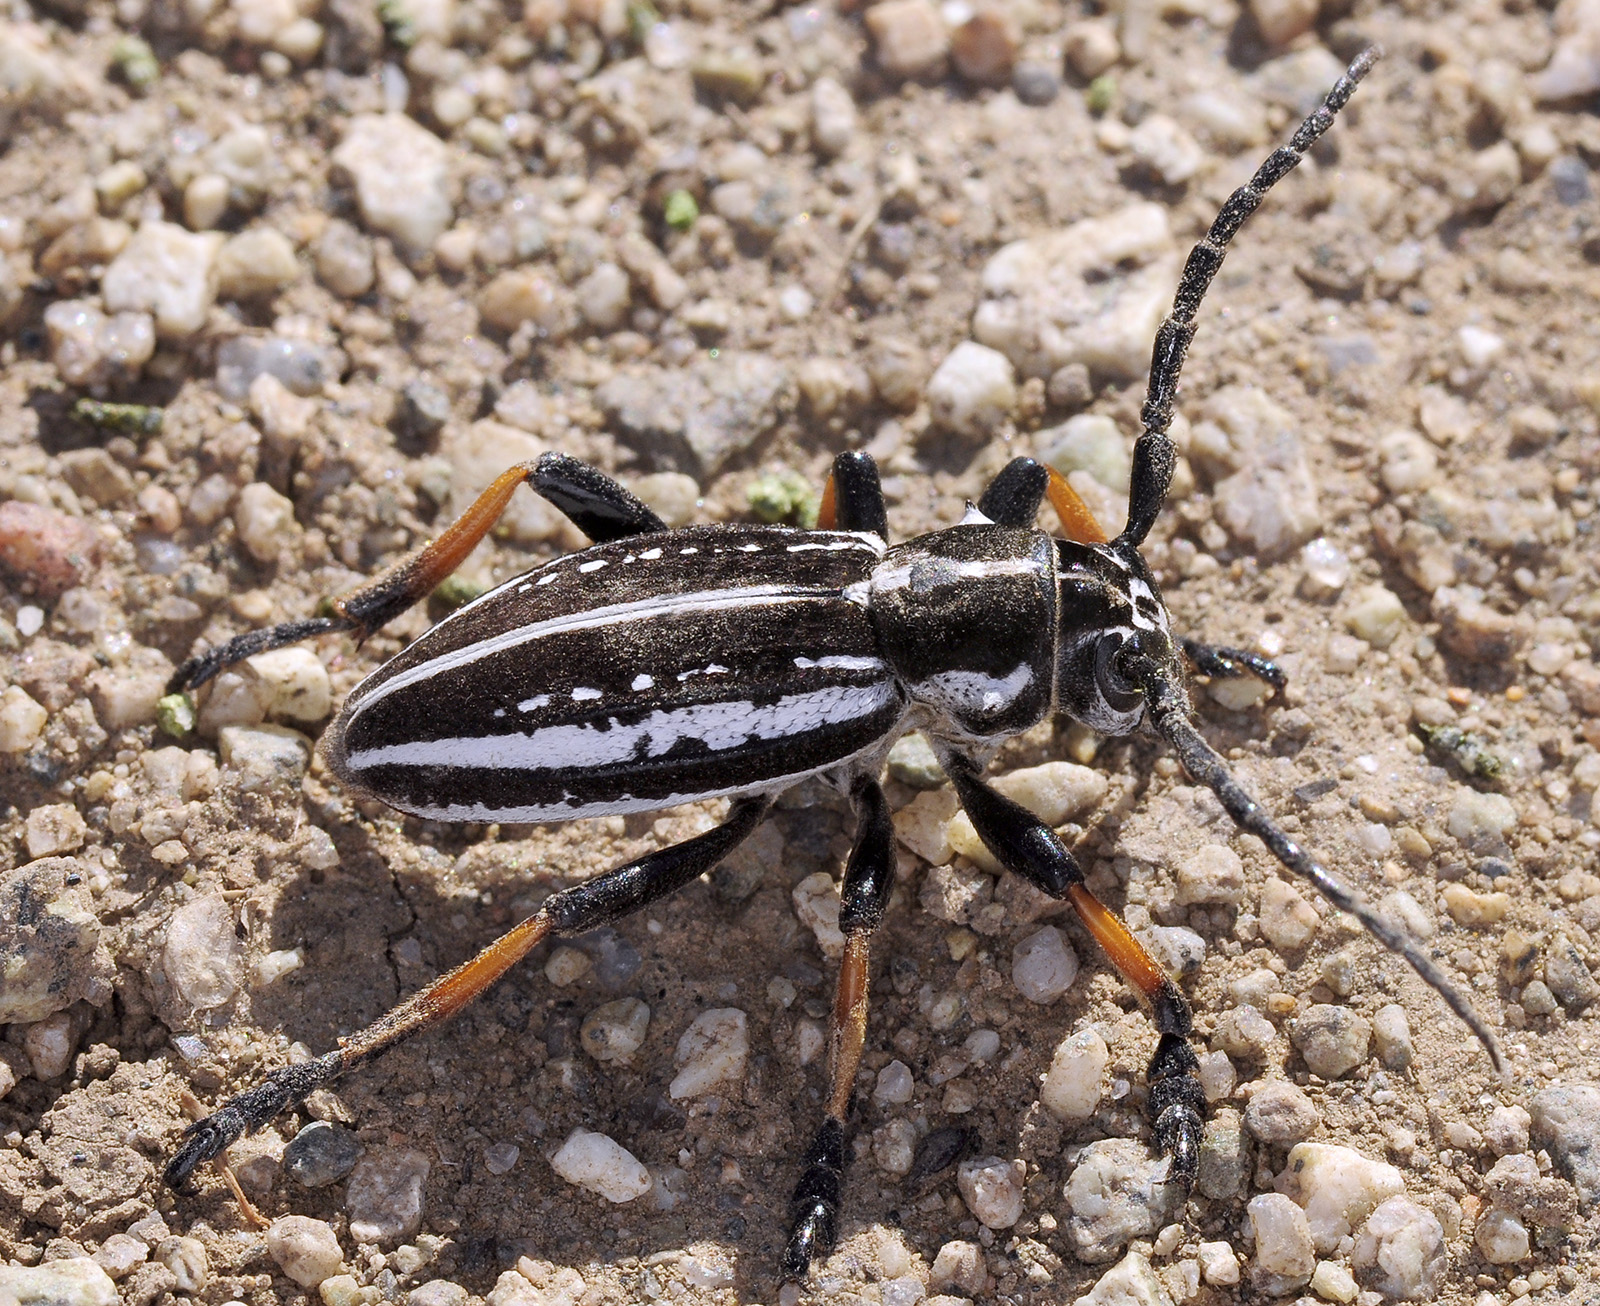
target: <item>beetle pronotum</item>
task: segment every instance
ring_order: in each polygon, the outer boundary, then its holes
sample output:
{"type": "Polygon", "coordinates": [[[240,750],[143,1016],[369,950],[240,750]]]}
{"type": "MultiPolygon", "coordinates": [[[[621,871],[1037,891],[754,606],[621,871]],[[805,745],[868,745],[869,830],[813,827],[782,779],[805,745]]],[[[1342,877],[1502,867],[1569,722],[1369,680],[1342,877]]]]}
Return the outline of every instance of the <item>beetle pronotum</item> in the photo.
{"type": "Polygon", "coordinates": [[[801,1164],[783,1269],[798,1277],[836,1237],[850,1101],[865,1039],[871,940],[894,882],[893,828],[878,777],[891,742],[912,727],[928,735],[979,837],[1006,869],[1069,905],[1151,1011],[1160,1038],[1149,1068],[1148,1114],[1172,1181],[1186,1188],[1197,1172],[1203,1109],[1187,999],[1119,919],[1090,893],[1078,864],[1053,830],[985,783],[982,765],[1003,741],[1059,712],[1112,736],[1149,722],[1242,829],[1410,964],[1503,1064],[1492,1032],[1425,950],[1288,837],[1241,787],[1192,723],[1182,659],[1213,675],[1278,675],[1270,663],[1172,637],[1166,607],[1139,550],[1164,502],[1176,456],[1167,432],[1197,311],[1237,229],[1334,120],[1378,55],[1362,53],[1317,109],[1229,200],[1186,262],[1171,314],[1158,330],[1134,460],[1126,529],[1109,541],[1063,478],[1026,457],[1007,465],[960,524],[892,547],[875,465],[862,453],[835,459],[816,532],[744,524],[668,530],[647,506],[601,472],[559,454],[508,469],[440,539],[317,617],[242,636],[182,667],[174,687],[192,690],[238,659],[315,634],[343,630],[364,638],[428,594],[487,533],[523,481],[561,509],[595,544],[509,581],[443,621],[354,689],[322,741],[330,770],[349,788],[416,815],[444,820],[525,823],[651,810],[722,795],[732,803],[719,827],[560,892],[503,937],[322,1057],[278,1070],[191,1128],[164,1176],[174,1186],[245,1133],[403,1039],[446,1021],[548,937],[577,934],[635,911],[711,869],[759,825],[778,792],[812,775],[832,780],[854,803],[858,824],[840,895],[844,948],[833,1011],[825,1115],[801,1164]],[[1054,540],[1032,525],[1048,496],[1068,538],[1054,540]]]}

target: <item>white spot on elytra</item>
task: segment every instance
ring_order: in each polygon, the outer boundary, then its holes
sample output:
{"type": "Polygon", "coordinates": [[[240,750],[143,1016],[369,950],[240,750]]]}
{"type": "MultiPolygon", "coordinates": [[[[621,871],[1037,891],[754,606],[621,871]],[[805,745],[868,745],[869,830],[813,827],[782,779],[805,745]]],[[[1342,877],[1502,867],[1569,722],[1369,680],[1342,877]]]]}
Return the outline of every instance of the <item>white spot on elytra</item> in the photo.
{"type": "Polygon", "coordinates": [[[696,547],[691,546],[679,550],[680,555],[688,555],[697,554],[700,550],[696,547]]]}
{"type": "Polygon", "coordinates": [[[681,683],[696,675],[715,675],[726,674],[730,671],[728,667],[713,663],[702,668],[689,670],[679,674],[676,679],[681,683]]]}
{"type": "Polygon", "coordinates": [[[762,551],[762,545],[752,543],[748,543],[737,547],[739,552],[753,553],[762,551]]]}
{"type": "Polygon", "coordinates": [[[631,687],[633,691],[642,691],[653,687],[655,683],[654,678],[647,674],[640,674],[633,681],[631,687]]]}
{"type": "Polygon", "coordinates": [[[543,694],[519,702],[517,706],[519,711],[526,712],[547,706],[550,700],[548,695],[543,694]]]}
{"type": "Polygon", "coordinates": [[[883,669],[884,664],[880,658],[843,655],[829,655],[818,659],[797,656],[793,660],[794,665],[801,669],[828,669],[874,671],[883,669]]]}
{"type": "Polygon", "coordinates": [[[541,577],[536,583],[541,586],[552,583],[559,579],[559,573],[552,572],[541,577]]]}
{"type": "Polygon", "coordinates": [[[654,560],[659,559],[662,555],[662,549],[659,547],[656,547],[643,551],[639,555],[640,559],[645,560],[654,560]]]}
{"type": "Polygon", "coordinates": [[[861,541],[844,539],[825,542],[812,542],[790,545],[786,547],[786,552],[821,551],[838,551],[862,547],[861,541]]]}
{"type": "Polygon", "coordinates": [[[596,571],[603,568],[608,565],[606,560],[602,559],[597,559],[583,563],[578,566],[578,570],[582,573],[588,573],[596,571]]]}
{"type": "Polygon", "coordinates": [[[596,688],[586,687],[577,687],[572,690],[571,694],[572,700],[576,702],[597,700],[602,697],[602,691],[596,688]]]}

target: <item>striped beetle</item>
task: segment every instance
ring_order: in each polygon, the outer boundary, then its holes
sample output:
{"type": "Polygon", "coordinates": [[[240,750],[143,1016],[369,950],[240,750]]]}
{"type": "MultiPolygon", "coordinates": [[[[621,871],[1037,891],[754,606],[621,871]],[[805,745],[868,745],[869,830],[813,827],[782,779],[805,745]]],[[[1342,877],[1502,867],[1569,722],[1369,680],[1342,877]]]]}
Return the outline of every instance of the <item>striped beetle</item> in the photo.
{"type": "Polygon", "coordinates": [[[1280,684],[1277,668],[1249,655],[1174,638],[1156,582],[1138,551],[1163,504],[1176,458],[1167,432],[1198,308],[1238,228],[1330,125],[1378,54],[1360,54],[1319,107],[1229,200],[1186,262],[1171,314],[1159,328],[1135,452],[1126,529],[1109,540],[1062,477],[1026,457],[1007,465],[959,525],[891,546],[876,467],[863,453],[836,458],[815,532],[744,524],[667,529],[651,509],[601,472],[560,454],[510,468],[436,542],[315,618],[244,635],[180,668],[173,688],[191,690],[246,656],[325,631],[368,635],[427,595],[487,533],[523,481],[565,513],[594,546],[528,571],[452,614],[353,690],[322,740],[328,766],[347,788],[424,818],[527,824],[653,810],[719,796],[733,800],[721,826],[560,892],[492,945],[320,1058],[279,1069],[191,1128],[164,1176],[175,1187],[244,1133],[404,1039],[449,1019],[548,937],[579,934],[634,912],[713,868],[764,819],[777,792],[818,775],[850,795],[858,823],[841,890],[842,957],[831,1026],[826,1114],[801,1164],[783,1270],[798,1277],[835,1241],[849,1108],[866,1032],[870,943],[894,882],[893,825],[878,778],[892,741],[913,727],[928,735],[978,836],[1004,868],[1069,906],[1150,1009],[1160,1039],[1147,1071],[1153,1142],[1170,1157],[1169,1180],[1187,1191],[1197,1172],[1204,1108],[1187,999],[1116,915],[1093,896],[1075,859],[1051,828],[985,783],[982,766],[1002,742],[1059,712],[1110,735],[1128,735],[1147,720],[1243,830],[1406,961],[1474,1032],[1499,1070],[1503,1062],[1492,1032],[1421,946],[1291,840],[1240,786],[1192,723],[1183,660],[1212,676],[1255,674],[1280,684]],[[1032,525],[1048,496],[1067,537],[1055,540],[1032,525]]]}

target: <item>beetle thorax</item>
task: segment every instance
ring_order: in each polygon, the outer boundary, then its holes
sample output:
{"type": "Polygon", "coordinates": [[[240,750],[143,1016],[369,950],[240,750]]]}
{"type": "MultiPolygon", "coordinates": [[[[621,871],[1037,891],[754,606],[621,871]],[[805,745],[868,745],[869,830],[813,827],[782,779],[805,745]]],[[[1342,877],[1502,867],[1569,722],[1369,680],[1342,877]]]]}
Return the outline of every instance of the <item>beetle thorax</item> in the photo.
{"type": "Polygon", "coordinates": [[[872,573],[867,593],[880,648],[910,697],[930,714],[929,729],[965,739],[991,739],[1012,735],[1042,720],[1050,711],[1054,695],[1056,608],[1055,562],[1051,540],[1041,532],[982,525],[961,525],[891,548],[872,573]]]}

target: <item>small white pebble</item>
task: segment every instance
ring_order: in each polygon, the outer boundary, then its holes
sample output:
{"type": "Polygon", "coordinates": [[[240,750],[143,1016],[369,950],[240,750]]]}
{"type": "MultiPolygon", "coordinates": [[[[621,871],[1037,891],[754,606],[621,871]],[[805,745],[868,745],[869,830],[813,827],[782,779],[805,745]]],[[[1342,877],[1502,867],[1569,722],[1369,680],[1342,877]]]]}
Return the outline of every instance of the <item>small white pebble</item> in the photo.
{"type": "Polygon", "coordinates": [[[1308,1284],[1315,1267],[1315,1256],[1310,1229],[1304,1212],[1288,1198],[1280,1194],[1265,1194],[1252,1199],[1247,1206],[1246,1217],[1254,1237],[1255,1253],[1250,1271],[1252,1285],[1259,1291],[1275,1296],[1283,1296],[1308,1284]]]}
{"type": "Polygon", "coordinates": [[[802,879],[792,890],[791,897],[797,918],[813,932],[824,955],[833,959],[841,956],[844,949],[844,936],[839,927],[840,902],[837,885],[827,873],[819,871],[802,879]]]}
{"type": "Polygon", "coordinates": [[[903,1104],[910,1101],[914,1093],[914,1080],[910,1068],[897,1059],[892,1061],[878,1073],[873,1094],[873,1101],[879,1105],[890,1104],[903,1104]]]}
{"type": "Polygon", "coordinates": [[[1406,1196],[1394,1196],[1381,1203],[1367,1220],[1356,1237],[1351,1259],[1355,1272],[1364,1282],[1384,1295],[1409,1300],[1435,1300],[1450,1260],[1439,1218],[1406,1196]]]}
{"type": "Polygon", "coordinates": [[[1040,1100],[1047,1110],[1061,1120],[1082,1120],[1092,1115],[1098,1106],[1104,1090],[1103,1081],[1110,1057],[1109,1048],[1102,1036],[1092,1027],[1072,1033],[1058,1045],[1041,1087],[1040,1100]]]}
{"type": "Polygon", "coordinates": [[[1053,926],[1043,926],[1018,944],[1013,955],[1012,980],[1019,992],[1030,1001],[1042,1004],[1051,1003],[1068,991],[1076,977],[1079,965],[1078,959],[1060,930],[1053,926]]]}
{"type": "Polygon", "coordinates": [[[992,1229],[1010,1228],[1021,1216],[1023,1210],[1025,1162],[991,1156],[961,1163],[957,1175],[958,1187],[967,1206],[981,1223],[992,1229]]]}
{"type": "Polygon", "coordinates": [[[1238,1258],[1230,1244],[1224,1241],[1200,1242],[1198,1252],[1202,1274],[1207,1285],[1218,1287],[1236,1286],[1240,1281],[1240,1267],[1238,1258]]]}
{"type": "Polygon", "coordinates": [[[565,987],[578,981],[590,970],[592,963],[588,955],[579,949],[563,945],[553,950],[545,965],[545,976],[550,983],[558,987],[565,987]]]}
{"type": "Polygon", "coordinates": [[[304,954],[301,948],[270,951],[257,960],[253,968],[256,987],[267,987],[288,974],[301,968],[304,963],[304,954]]]}
{"type": "Polygon", "coordinates": [[[995,1031],[987,1029],[977,1029],[964,1042],[964,1047],[972,1062],[980,1064],[991,1060],[1000,1050],[1000,1037],[995,1031]]]}
{"type": "Polygon", "coordinates": [[[667,1089],[673,1099],[698,1097],[717,1087],[743,1079],[749,1048],[746,1013],[736,1008],[715,1008],[701,1013],[678,1040],[675,1063],[679,1071],[667,1089]]]}
{"type": "Polygon", "coordinates": [[[36,1079],[47,1082],[58,1078],[66,1073],[71,1064],[78,1037],[71,1015],[65,1011],[59,1011],[29,1026],[23,1036],[23,1049],[28,1056],[36,1079]]]}
{"type": "Polygon", "coordinates": [[[343,1255],[332,1227],[323,1221],[308,1217],[291,1215],[274,1220],[266,1235],[268,1251],[284,1274],[305,1288],[314,1288],[343,1268],[343,1255]]]}
{"type": "Polygon", "coordinates": [[[1331,1261],[1319,1261],[1309,1283],[1312,1291],[1325,1300],[1344,1304],[1352,1301],[1356,1298],[1358,1290],[1355,1280],[1347,1269],[1331,1261]]]}
{"type": "Polygon", "coordinates": [[[1505,346],[1504,338],[1494,333],[1475,326],[1464,326],[1457,333],[1458,344],[1463,358],[1470,367],[1479,368],[1488,366],[1505,346]]]}
{"type": "Polygon", "coordinates": [[[600,1005],[587,1014],[580,1028],[580,1040],[585,1051],[600,1063],[627,1062],[643,1043],[649,1025],[651,1013],[649,1006],[637,998],[630,996],[600,1005]]]}
{"type": "Polygon", "coordinates": [[[1474,1243],[1487,1261],[1494,1265],[1510,1265],[1528,1258],[1530,1251],[1529,1231],[1523,1222],[1512,1212],[1492,1207],[1479,1218],[1474,1233],[1474,1243]]]}
{"type": "Polygon", "coordinates": [[[1011,416],[1016,406],[1018,395],[1011,361],[998,351],[972,341],[963,341],[944,359],[928,382],[926,396],[935,424],[969,439],[992,438],[1011,416]]]}
{"type": "Polygon", "coordinates": [[[520,1156],[520,1148],[516,1144],[505,1141],[492,1143],[485,1148],[484,1157],[485,1168],[492,1174],[497,1175],[508,1173],[516,1164],[520,1156]]]}
{"type": "Polygon", "coordinates": [[[1259,913],[1260,930],[1264,937],[1279,950],[1291,952],[1305,946],[1316,934],[1320,919],[1315,909],[1296,888],[1275,877],[1270,877],[1262,889],[1259,913]]]}
{"type": "Polygon", "coordinates": [[[649,1191],[652,1181],[648,1170],[631,1153],[606,1135],[575,1128],[551,1160],[551,1167],[563,1180],[595,1193],[610,1202],[619,1204],[631,1201],[649,1191]]]}

